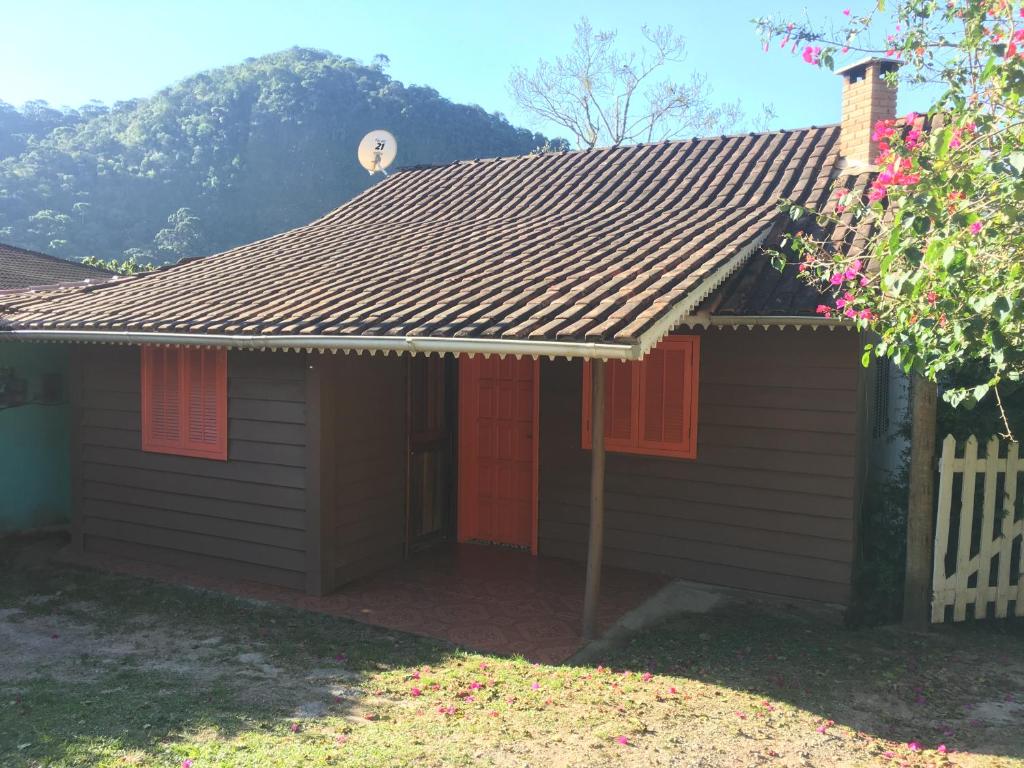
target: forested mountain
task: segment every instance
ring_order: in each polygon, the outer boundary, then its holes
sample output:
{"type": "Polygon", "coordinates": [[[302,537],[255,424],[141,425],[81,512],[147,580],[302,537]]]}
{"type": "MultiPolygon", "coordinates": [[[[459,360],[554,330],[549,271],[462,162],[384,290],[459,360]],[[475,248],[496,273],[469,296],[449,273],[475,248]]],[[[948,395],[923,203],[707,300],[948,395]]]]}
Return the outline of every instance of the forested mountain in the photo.
{"type": "Polygon", "coordinates": [[[406,86],[386,75],[383,57],[370,66],[323,51],[297,48],[195,75],[148,98],[65,111],[32,101],[19,110],[0,102],[0,241],[77,259],[91,255],[104,259],[135,255],[140,261],[160,263],[215,252],[310,221],[368,186],[373,180],[357,163],[355,149],[362,135],[373,128],[386,128],[396,135],[400,146],[397,167],[469,158],[521,154],[543,145],[545,137],[511,126],[503,117],[474,106],[453,104],[428,87],[406,86]]]}

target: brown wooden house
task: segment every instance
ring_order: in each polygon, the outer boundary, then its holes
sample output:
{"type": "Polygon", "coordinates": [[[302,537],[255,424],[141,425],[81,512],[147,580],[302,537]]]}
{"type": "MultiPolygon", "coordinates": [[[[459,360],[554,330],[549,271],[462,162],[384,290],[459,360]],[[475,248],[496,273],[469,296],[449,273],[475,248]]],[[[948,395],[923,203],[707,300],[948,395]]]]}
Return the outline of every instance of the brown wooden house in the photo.
{"type": "MultiPolygon", "coordinates": [[[[223,253],[98,286],[0,300],[3,334],[20,340],[74,342],[74,547],[320,593],[400,560],[420,543],[443,536],[526,548],[539,557],[589,558],[593,575],[603,562],[711,583],[835,603],[848,600],[867,443],[865,383],[858,333],[813,313],[822,298],[790,273],[773,270],[765,254],[792,224],[777,205],[784,198],[821,206],[838,176],[861,157],[840,157],[840,126],[496,159],[401,170],[310,225],[223,253]]],[[[882,84],[870,63],[846,77],[856,100],[877,106],[882,84]]]]}

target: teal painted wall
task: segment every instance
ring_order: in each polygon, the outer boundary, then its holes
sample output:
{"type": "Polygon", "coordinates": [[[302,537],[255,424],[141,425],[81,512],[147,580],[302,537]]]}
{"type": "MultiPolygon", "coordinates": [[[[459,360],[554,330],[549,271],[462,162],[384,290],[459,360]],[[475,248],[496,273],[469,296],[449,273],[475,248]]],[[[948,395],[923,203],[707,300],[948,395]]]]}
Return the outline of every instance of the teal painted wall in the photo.
{"type": "Polygon", "coordinates": [[[9,408],[0,407],[0,533],[65,523],[70,520],[70,407],[68,403],[68,348],[64,345],[47,345],[0,341],[0,368],[14,368],[16,376],[27,380],[27,401],[41,397],[42,374],[60,373],[63,387],[60,403],[56,405],[27,404],[9,408]]]}

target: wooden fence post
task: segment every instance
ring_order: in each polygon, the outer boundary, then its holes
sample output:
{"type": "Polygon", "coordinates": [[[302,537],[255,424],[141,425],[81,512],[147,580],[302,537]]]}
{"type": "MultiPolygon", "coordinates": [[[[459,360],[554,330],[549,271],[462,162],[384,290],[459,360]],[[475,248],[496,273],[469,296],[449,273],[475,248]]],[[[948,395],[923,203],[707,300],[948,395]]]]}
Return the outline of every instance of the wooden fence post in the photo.
{"type": "Polygon", "coordinates": [[[928,628],[930,615],[932,559],[936,422],[937,387],[934,383],[915,373],[912,380],[912,424],[907,525],[907,543],[903,617],[903,623],[906,628],[922,631],[928,628]]]}

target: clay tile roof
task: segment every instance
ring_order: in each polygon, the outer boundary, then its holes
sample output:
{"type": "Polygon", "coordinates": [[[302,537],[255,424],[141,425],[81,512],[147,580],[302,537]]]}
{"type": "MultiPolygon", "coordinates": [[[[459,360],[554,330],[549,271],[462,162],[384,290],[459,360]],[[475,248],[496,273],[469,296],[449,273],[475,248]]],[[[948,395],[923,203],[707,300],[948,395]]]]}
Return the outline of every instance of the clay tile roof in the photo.
{"type": "MultiPolygon", "coordinates": [[[[820,291],[799,277],[797,261],[792,256],[781,271],[773,264],[770,250],[778,246],[778,239],[774,242],[768,242],[738,269],[699,309],[715,316],[758,318],[815,316],[819,304],[834,305],[835,296],[820,291]]],[[[853,222],[853,213],[848,211],[839,219],[848,227],[842,236],[833,229],[823,230],[813,218],[788,221],[783,232],[790,235],[801,229],[819,239],[829,240],[831,249],[865,260],[869,271],[873,266],[865,254],[870,230],[868,222],[853,222]]],[[[863,197],[874,178],[874,171],[840,176],[833,186],[847,188],[863,197]]]]}
{"type": "Polygon", "coordinates": [[[592,150],[473,161],[396,172],[339,208],[305,226],[216,255],[181,263],[171,268],[0,310],[14,328],[281,336],[399,336],[552,341],[595,341],[648,346],[648,336],[667,330],[667,323],[694,308],[786,221],[776,205],[782,197],[813,203],[826,199],[837,158],[838,126],[592,150]]]}
{"type": "Polygon", "coordinates": [[[34,287],[49,286],[85,280],[108,279],[111,275],[107,271],[57,257],[23,249],[0,243],[0,291],[17,290],[34,287]]]}

